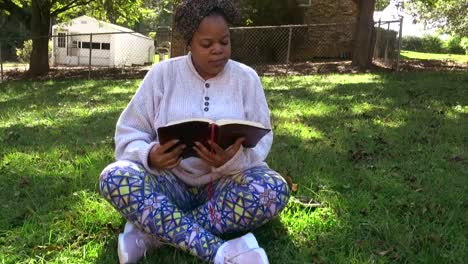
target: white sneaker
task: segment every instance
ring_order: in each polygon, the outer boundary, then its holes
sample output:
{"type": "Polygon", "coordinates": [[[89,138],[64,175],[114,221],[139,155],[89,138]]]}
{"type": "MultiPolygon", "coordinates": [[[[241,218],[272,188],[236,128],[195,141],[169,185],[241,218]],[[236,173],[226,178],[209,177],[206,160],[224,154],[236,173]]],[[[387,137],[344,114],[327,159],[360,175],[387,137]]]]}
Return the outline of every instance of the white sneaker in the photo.
{"type": "Polygon", "coordinates": [[[234,257],[225,260],[224,264],[269,264],[269,262],[266,253],[263,248],[255,248],[257,249],[252,249],[246,252],[244,252],[234,257]]]}
{"type": "Polygon", "coordinates": [[[136,228],[131,222],[127,222],[125,226],[124,233],[119,234],[118,243],[118,248],[119,264],[127,264],[136,263],[145,256],[147,251],[151,249],[155,249],[161,245],[161,242],[155,237],[145,233],[136,228]]]}
{"type": "Polygon", "coordinates": [[[264,264],[268,264],[268,259],[264,250],[260,248],[257,241],[255,237],[252,233],[248,233],[242,237],[230,240],[221,245],[216,254],[214,261],[215,264],[238,263],[264,264]],[[247,261],[248,258],[252,258],[252,260],[247,261]]]}

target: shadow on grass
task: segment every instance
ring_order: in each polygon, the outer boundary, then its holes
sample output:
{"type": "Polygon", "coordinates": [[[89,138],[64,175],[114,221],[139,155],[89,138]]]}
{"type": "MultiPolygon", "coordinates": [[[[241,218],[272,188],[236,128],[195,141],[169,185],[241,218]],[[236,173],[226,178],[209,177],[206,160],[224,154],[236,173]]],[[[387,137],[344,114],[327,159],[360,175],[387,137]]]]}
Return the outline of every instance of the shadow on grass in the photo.
{"type": "Polygon", "coordinates": [[[5,115],[13,110],[33,110],[57,107],[61,108],[66,107],[70,107],[77,104],[89,107],[93,107],[100,104],[113,104],[117,101],[124,102],[128,102],[134,94],[133,88],[136,89],[137,81],[89,81],[76,80],[72,81],[50,81],[44,82],[22,81],[13,81],[0,85],[0,93],[5,94],[8,99],[4,100],[0,100],[0,113],[5,115]],[[122,89],[119,91],[113,91],[116,86],[122,89]]]}
{"type": "Polygon", "coordinates": [[[467,256],[458,247],[451,244],[463,243],[464,238],[457,234],[463,227],[463,209],[466,205],[466,194],[460,199],[460,194],[466,192],[464,173],[468,168],[466,160],[466,148],[462,146],[468,139],[465,132],[468,128],[467,115],[460,109],[468,104],[467,91],[464,87],[468,80],[466,73],[459,73],[448,76],[428,74],[417,75],[381,76],[382,81],[374,83],[339,84],[324,90],[307,89],[307,81],[288,82],[289,89],[266,90],[272,108],[274,127],[289,127],[277,131],[274,145],[268,160],[270,165],[284,175],[289,175],[299,186],[299,196],[304,195],[326,203],[340,223],[330,230],[324,230],[315,237],[311,236],[313,247],[317,250],[316,261],[345,263],[350,260],[333,250],[343,251],[364,261],[368,254],[375,260],[413,262],[418,259],[431,262],[445,259],[460,260],[467,256]],[[325,106],[331,106],[329,113],[294,113],[295,109],[308,109],[325,106]],[[439,240],[447,232],[453,234],[445,240],[439,240]],[[291,113],[285,117],[280,115],[291,113]]]}
{"type": "Polygon", "coordinates": [[[96,114],[85,118],[79,118],[55,127],[45,126],[35,126],[15,125],[5,128],[0,128],[0,134],[6,135],[3,145],[9,147],[0,152],[4,158],[0,165],[0,173],[4,180],[0,190],[2,199],[16,198],[8,202],[12,207],[6,206],[0,207],[0,211],[2,215],[1,226],[22,226],[30,214],[45,213],[59,209],[68,209],[56,199],[72,196],[75,192],[82,190],[96,191],[97,178],[101,170],[112,160],[113,148],[113,132],[118,113],[114,112],[96,114]]]}

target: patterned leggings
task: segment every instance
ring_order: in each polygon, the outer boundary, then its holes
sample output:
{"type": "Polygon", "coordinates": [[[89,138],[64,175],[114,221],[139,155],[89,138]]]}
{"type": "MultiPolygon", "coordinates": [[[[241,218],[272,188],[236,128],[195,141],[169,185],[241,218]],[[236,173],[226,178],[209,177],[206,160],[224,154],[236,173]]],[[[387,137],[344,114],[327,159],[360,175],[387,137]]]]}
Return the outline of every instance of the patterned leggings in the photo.
{"type": "Polygon", "coordinates": [[[216,236],[225,233],[246,231],[256,228],[269,221],[281,211],[288,202],[290,191],[285,181],[279,174],[265,166],[248,169],[239,174],[223,178],[213,184],[211,201],[207,201],[208,187],[206,186],[200,188],[187,186],[169,171],[160,171],[159,175],[153,175],[146,171],[142,165],[127,161],[118,161],[106,167],[100,176],[100,188],[104,198],[128,220],[147,233],[155,235],[172,245],[187,251],[205,261],[212,262],[217,250],[224,242],[216,236]]]}

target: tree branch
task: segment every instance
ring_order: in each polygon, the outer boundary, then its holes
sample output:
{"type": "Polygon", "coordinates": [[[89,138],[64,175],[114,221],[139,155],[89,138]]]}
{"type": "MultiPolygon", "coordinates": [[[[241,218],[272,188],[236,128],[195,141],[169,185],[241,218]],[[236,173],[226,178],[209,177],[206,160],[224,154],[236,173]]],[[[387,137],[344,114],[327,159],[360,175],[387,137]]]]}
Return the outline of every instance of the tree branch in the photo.
{"type": "Polygon", "coordinates": [[[51,13],[51,16],[56,16],[61,13],[68,10],[78,6],[81,6],[86,5],[94,1],[95,0],[90,0],[82,2],[79,1],[81,0],[76,0],[72,1],[65,6],[56,10],[51,13]]]}
{"type": "Polygon", "coordinates": [[[5,1],[0,1],[0,10],[5,10],[9,12],[10,14],[14,14],[18,12],[23,13],[25,13],[21,7],[17,5],[13,2],[10,0],[3,0],[5,1]]]}

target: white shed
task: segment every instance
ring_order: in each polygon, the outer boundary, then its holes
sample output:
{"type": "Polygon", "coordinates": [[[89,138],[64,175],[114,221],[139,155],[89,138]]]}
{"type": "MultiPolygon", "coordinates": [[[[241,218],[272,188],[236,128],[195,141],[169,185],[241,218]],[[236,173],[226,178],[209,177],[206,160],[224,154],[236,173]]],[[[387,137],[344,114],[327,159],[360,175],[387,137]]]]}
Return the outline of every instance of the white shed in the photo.
{"type": "Polygon", "coordinates": [[[91,54],[91,66],[107,66],[111,67],[152,64],[155,51],[154,40],[130,29],[102,21],[100,21],[88,16],[81,16],[66,22],[52,26],[52,32],[54,36],[52,48],[51,61],[51,65],[68,65],[72,66],[85,65],[89,65],[90,52],[91,54]]]}

